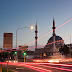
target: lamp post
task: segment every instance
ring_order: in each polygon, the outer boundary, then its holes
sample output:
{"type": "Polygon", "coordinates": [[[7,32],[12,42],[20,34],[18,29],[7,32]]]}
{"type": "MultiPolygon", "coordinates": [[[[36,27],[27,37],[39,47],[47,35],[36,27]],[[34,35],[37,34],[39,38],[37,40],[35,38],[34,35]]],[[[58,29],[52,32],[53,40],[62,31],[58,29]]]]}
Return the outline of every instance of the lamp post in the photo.
{"type": "MultiPolygon", "coordinates": [[[[35,27],[31,26],[30,27],[26,27],[18,28],[16,31],[16,49],[17,47],[17,31],[20,29],[28,28],[33,29],[35,27]]],[[[17,55],[16,53],[16,57],[17,59],[17,55]]]]}
{"type": "Polygon", "coordinates": [[[20,29],[28,28],[33,29],[35,27],[31,26],[30,27],[26,27],[18,28],[16,31],[16,49],[17,47],[17,31],[20,29]]]}
{"type": "Polygon", "coordinates": [[[25,63],[26,52],[23,53],[24,57],[24,61],[25,63]]]}
{"type": "Polygon", "coordinates": [[[16,62],[17,56],[17,51],[14,52],[16,56],[15,58],[15,62],[16,62]]]}

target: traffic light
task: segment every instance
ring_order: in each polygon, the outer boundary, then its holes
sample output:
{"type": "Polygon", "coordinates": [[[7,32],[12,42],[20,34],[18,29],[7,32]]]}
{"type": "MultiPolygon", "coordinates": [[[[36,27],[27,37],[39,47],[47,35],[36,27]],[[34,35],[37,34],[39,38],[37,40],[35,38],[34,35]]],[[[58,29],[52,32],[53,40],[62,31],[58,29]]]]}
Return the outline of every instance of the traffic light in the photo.
{"type": "Polygon", "coordinates": [[[23,55],[26,55],[26,52],[24,52],[23,55]]]}
{"type": "Polygon", "coordinates": [[[13,53],[17,54],[17,51],[16,51],[13,53]]]}
{"type": "Polygon", "coordinates": [[[28,55],[25,56],[28,57],[28,55]]]}

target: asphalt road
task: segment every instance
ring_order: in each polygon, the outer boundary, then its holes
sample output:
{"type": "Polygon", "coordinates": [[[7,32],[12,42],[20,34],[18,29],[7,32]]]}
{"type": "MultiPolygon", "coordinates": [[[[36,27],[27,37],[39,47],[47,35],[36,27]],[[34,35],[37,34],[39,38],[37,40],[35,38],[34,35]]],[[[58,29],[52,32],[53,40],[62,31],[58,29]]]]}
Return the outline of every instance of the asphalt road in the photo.
{"type": "MultiPolygon", "coordinates": [[[[39,72],[41,71],[36,71],[32,69],[30,69],[26,67],[16,66],[10,65],[9,64],[8,69],[13,71],[14,72],[39,72]]],[[[51,70],[53,71],[51,72],[65,72],[67,71],[62,71],[54,69],[49,68],[45,68],[51,70]]],[[[5,65],[2,66],[5,68],[7,68],[7,66],[5,65]]],[[[44,68],[43,66],[42,68],[44,68]]],[[[44,72],[46,72],[45,70],[44,72]]]]}
{"type": "MultiPolygon", "coordinates": [[[[69,66],[64,64],[60,65],[62,64],[58,65],[60,64],[53,64],[45,63],[47,64],[43,63],[38,63],[40,64],[36,63],[26,63],[23,62],[19,63],[8,63],[8,69],[13,70],[15,72],[72,72],[72,64],[71,67],[69,64],[69,66]],[[69,71],[70,69],[71,71],[69,71]]],[[[4,64],[3,62],[4,65],[2,66],[6,68],[7,67],[6,63],[7,65],[6,61],[4,64]]]]}
{"type": "MultiPolygon", "coordinates": [[[[18,66],[10,65],[8,66],[8,70],[12,70],[14,72],[38,72],[40,71],[36,71],[32,69],[25,67],[18,66]]],[[[5,68],[7,68],[7,66],[5,65],[2,66],[5,68]]]]}

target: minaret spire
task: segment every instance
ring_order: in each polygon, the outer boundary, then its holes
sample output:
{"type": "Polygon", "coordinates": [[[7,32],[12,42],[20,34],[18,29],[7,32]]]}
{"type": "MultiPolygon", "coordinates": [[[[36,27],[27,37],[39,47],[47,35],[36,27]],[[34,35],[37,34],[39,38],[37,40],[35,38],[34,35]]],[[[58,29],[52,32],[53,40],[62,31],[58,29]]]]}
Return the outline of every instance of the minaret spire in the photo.
{"type": "Polygon", "coordinates": [[[53,52],[55,52],[55,21],[53,16],[53,28],[52,26],[53,32],[53,43],[54,41],[53,46],[53,52]]]}
{"type": "Polygon", "coordinates": [[[53,16],[53,27],[55,27],[55,21],[53,16]]]}
{"type": "Polygon", "coordinates": [[[37,33],[38,33],[37,28],[37,22],[36,20],[35,32],[35,51],[37,48],[37,38],[38,40],[37,33]]]}

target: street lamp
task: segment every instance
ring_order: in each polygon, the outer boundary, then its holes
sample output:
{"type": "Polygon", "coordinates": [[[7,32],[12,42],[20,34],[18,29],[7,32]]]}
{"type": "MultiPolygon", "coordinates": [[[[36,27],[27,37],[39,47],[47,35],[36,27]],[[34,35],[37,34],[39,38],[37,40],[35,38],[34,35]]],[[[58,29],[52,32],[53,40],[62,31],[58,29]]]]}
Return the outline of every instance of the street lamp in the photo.
{"type": "Polygon", "coordinates": [[[32,26],[29,27],[32,29],[34,29],[34,27],[32,26]]]}
{"type": "Polygon", "coordinates": [[[28,28],[33,29],[35,27],[31,26],[30,27],[26,27],[18,28],[16,31],[16,49],[17,47],[17,31],[20,29],[28,28]]]}
{"type": "MultiPolygon", "coordinates": [[[[26,27],[18,28],[16,31],[16,49],[17,47],[17,31],[20,29],[28,28],[33,29],[35,27],[31,26],[30,27],[26,27]]],[[[16,61],[17,59],[17,53],[16,55],[16,61]]]]}

